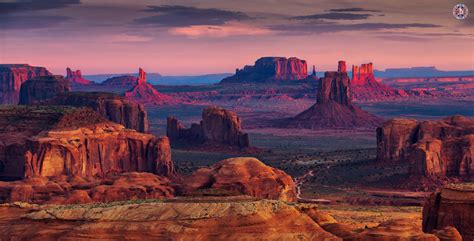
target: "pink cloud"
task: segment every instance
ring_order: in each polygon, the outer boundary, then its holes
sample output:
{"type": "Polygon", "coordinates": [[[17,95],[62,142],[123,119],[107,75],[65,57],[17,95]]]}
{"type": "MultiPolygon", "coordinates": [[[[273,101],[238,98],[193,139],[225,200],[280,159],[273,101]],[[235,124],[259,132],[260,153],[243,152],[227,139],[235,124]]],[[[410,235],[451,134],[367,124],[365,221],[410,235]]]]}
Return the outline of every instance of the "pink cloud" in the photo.
{"type": "Polygon", "coordinates": [[[172,34],[177,35],[197,38],[199,37],[203,37],[220,38],[232,36],[245,36],[252,35],[250,36],[261,35],[271,35],[274,31],[267,29],[263,28],[244,24],[235,22],[230,22],[222,26],[208,25],[199,25],[184,27],[180,27],[172,28],[168,31],[172,34]]]}

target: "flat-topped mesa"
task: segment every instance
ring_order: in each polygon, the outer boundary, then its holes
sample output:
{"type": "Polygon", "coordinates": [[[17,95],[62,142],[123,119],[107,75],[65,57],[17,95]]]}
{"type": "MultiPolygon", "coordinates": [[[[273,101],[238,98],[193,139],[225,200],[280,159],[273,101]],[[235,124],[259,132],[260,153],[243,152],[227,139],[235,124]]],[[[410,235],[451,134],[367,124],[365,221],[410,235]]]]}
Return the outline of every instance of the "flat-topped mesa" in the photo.
{"type": "Polygon", "coordinates": [[[70,81],[71,81],[72,84],[88,85],[91,84],[91,81],[84,79],[80,70],[73,71],[68,67],[66,70],[66,79],[70,81]]]}
{"type": "Polygon", "coordinates": [[[89,107],[104,117],[116,123],[123,125],[127,128],[136,130],[140,132],[147,133],[149,132],[149,127],[147,113],[146,109],[142,104],[136,103],[116,94],[104,92],[70,92],[59,94],[54,98],[42,103],[49,105],[56,105],[80,107],[89,107]]]}
{"type": "Polygon", "coordinates": [[[160,104],[169,103],[174,101],[172,97],[158,92],[151,84],[147,83],[146,72],[141,68],[139,68],[139,76],[137,80],[137,84],[131,89],[125,92],[125,97],[136,102],[141,103],[149,103],[160,104]]]}
{"type": "Polygon", "coordinates": [[[373,70],[373,64],[371,63],[365,63],[367,64],[362,64],[359,68],[359,66],[352,65],[352,85],[364,85],[369,83],[370,82],[375,81],[375,78],[373,70]]]}
{"type": "Polygon", "coordinates": [[[263,57],[258,59],[253,66],[246,66],[242,69],[237,69],[235,75],[226,78],[221,81],[221,83],[246,82],[256,82],[279,81],[302,80],[308,78],[308,72],[306,60],[301,60],[295,57],[288,58],[282,57],[263,57]]]}
{"type": "Polygon", "coordinates": [[[208,107],[203,110],[201,124],[192,124],[191,128],[187,129],[174,117],[168,117],[167,126],[167,135],[171,141],[183,141],[192,144],[199,144],[214,145],[218,146],[222,145],[231,146],[236,146],[240,148],[244,148],[249,147],[249,139],[248,134],[242,132],[241,125],[241,119],[237,116],[235,112],[229,111],[215,106],[213,107],[208,107]]]}
{"type": "Polygon", "coordinates": [[[128,75],[123,75],[125,76],[120,76],[112,77],[108,79],[101,83],[101,85],[108,86],[128,87],[130,87],[130,88],[138,84],[138,78],[134,76],[128,75]]]}
{"type": "Polygon", "coordinates": [[[396,119],[385,122],[382,127],[377,129],[377,159],[380,161],[394,161],[410,163],[410,174],[416,176],[428,177],[432,180],[445,179],[450,177],[459,178],[466,180],[474,180],[474,163],[470,160],[474,160],[474,119],[461,116],[453,116],[442,120],[434,121],[420,121],[400,119],[396,119]]]}
{"type": "Polygon", "coordinates": [[[58,94],[71,91],[70,83],[67,79],[66,81],[63,76],[41,76],[29,80],[22,84],[20,92],[20,99],[19,104],[22,105],[38,104],[41,101],[53,98],[57,96],[58,94]]]}
{"type": "Polygon", "coordinates": [[[308,109],[294,117],[284,121],[281,126],[289,128],[322,129],[350,129],[357,128],[372,129],[381,125],[382,119],[367,112],[352,104],[351,83],[346,71],[345,70],[345,61],[339,61],[337,72],[325,72],[325,76],[319,79],[319,83],[317,95],[317,103],[308,109]]]}
{"type": "Polygon", "coordinates": [[[5,180],[23,179],[38,176],[48,177],[65,175],[70,176],[95,176],[102,177],[116,173],[137,171],[142,172],[149,172],[165,176],[174,175],[174,167],[171,158],[169,142],[167,137],[157,137],[127,129],[121,125],[109,122],[95,112],[87,108],[79,108],[52,106],[38,106],[32,107],[18,106],[16,107],[7,107],[0,109],[0,139],[4,140],[0,144],[0,179],[5,180]]]}
{"type": "Polygon", "coordinates": [[[21,86],[26,81],[35,77],[44,76],[49,76],[53,75],[44,67],[36,67],[25,64],[0,64],[0,104],[18,104],[21,86]]]}

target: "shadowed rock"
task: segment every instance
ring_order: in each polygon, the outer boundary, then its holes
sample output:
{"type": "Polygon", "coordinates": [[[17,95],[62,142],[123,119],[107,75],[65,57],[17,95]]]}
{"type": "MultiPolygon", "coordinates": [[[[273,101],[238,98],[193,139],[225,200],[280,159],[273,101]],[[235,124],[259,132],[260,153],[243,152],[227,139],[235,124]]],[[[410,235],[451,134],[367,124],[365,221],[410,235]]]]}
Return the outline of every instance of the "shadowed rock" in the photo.
{"type": "Polygon", "coordinates": [[[235,113],[215,106],[204,108],[202,115],[202,120],[200,124],[192,124],[190,128],[186,129],[175,117],[168,117],[167,122],[167,135],[171,141],[183,141],[192,144],[221,145],[236,146],[241,148],[250,147],[248,134],[242,132],[241,125],[241,120],[235,113]]]}
{"type": "Polygon", "coordinates": [[[70,82],[66,80],[61,76],[43,76],[31,79],[22,84],[20,92],[20,98],[19,105],[25,105],[36,104],[41,101],[50,99],[56,97],[58,94],[71,91],[70,82]]]}
{"type": "Polygon", "coordinates": [[[123,76],[119,76],[110,78],[104,81],[101,85],[108,86],[128,87],[130,87],[130,88],[134,86],[138,83],[138,78],[134,76],[125,75],[123,76]]]}
{"type": "Polygon", "coordinates": [[[52,75],[46,68],[42,67],[36,67],[25,64],[0,64],[0,104],[18,104],[21,85],[28,80],[35,77],[44,76],[50,76],[52,75]]]}

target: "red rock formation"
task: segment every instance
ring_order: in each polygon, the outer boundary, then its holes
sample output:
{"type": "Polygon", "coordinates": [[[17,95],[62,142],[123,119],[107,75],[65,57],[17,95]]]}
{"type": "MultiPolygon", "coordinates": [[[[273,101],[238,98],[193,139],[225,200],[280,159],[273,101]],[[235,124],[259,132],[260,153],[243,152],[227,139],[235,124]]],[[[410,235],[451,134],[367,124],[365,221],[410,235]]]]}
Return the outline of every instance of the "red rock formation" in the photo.
{"type": "Polygon", "coordinates": [[[147,113],[143,105],[128,100],[123,97],[116,94],[101,92],[70,92],[61,94],[60,94],[55,98],[45,102],[43,104],[54,105],[64,105],[78,107],[89,107],[104,117],[112,121],[122,125],[129,129],[133,129],[142,132],[147,133],[149,129],[147,113]]]}
{"type": "Polygon", "coordinates": [[[26,64],[0,64],[0,104],[17,104],[19,101],[19,96],[21,85],[28,80],[35,77],[44,76],[48,76],[52,75],[46,68],[42,67],[36,67],[30,66],[26,64]]]}
{"type": "Polygon", "coordinates": [[[305,60],[301,60],[297,58],[293,57],[289,58],[279,57],[264,57],[257,60],[254,66],[246,66],[241,70],[237,69],[235,75],[222,80],[221,83],[248,82],[262,82],[280,80],[286,81],[291,80],[299,80],[306,79],[308,76],[307,64],[305,60]]]}
{"type": "MultiPolygon", "coordinates": [[[[283,126],[293,128],[320,129],[338,129],[361,128],[374,128],[380,125],[383,120],[371,114],[364,111],[352,104],[351,87],[347,72],[326,72],[324,77],[320,79],[317,96],[317,103],[305,111],[292,118],[284,121],[283,126]]],[[[345,62],[341,60],[338,68],[344,71],[345,62]]]]}
{"type": "Polygon", "coordinates": [[[138,78],[134,76],[130,76],[124,75],[126,76],[119,76],[110,78],[104,81],[101,85],[108,86],[130,87],[136,86],[138,82],[138,78]]]}
{"type": "Polygon", "coordinates": [[[377,130],[377,159],[380,161],[396,161],[410,163],[411,168],[410,172],[412,175],[428,177],[434,180],[449,177],[458,177],[468,180],[473,180],[474,176],[474,164],[472,161],[474,157],[474,120],[460,116],[454,116],[438,121],[420,121],[397,119],[388,121],[384,123],[383,127],[377,130]]]}
{"type": "Polygon", "coordinates": [[[64,175],[73,176],[105,176],[112,173],[128,172],[132,171],[147,172],[168,176],[174,174],[174,169],[167,137],[160,138],[126,129],[121,125],[109,122],[95,112],[89,109],[79,109],[54,106],[55,107],[40,106],[36,107],[25,107],[5,108],[0,111],[0,167],[0,179],[19,179],[37,176],[43,176],[47,177],[64,175]]]}
{"type": "Polygon", "coordinates": [[[136,102],[143,103],[147,103],[162,104],[176,102],[172,97],[158,92],[151,84],[147,83],[146,78],[146,73],[140,67],[139,72],[139,77],[135,86],[130,90],[125,93],[125,97],[136,102]]]}
{"type": "MultiPolygon", "coordinates": [[[[423,207],[423,230],[426,232],[432,232],[436,229],[439,230],[450,226],[454,226],[462,236],[464,240],[470,240],[474,239],[474,228],[472,219],[474,216],[474,185],[470,183],[463,184],[449,185],[442,188],[431,195],[423,207]]],[[[435,231],[435,233],[439,233],[439,231],[435,231]]]]}
{"type": "Polygon", "coordinates": [[[203,110],[202,117],[203,119],[200,124],[193,124],[190,129],[186,129],[175,117],[168,117],[167,124],[167,135],[171,141],[184,141],[191,144],[222,145],[236,146],[242,148],[249,147],[249,139],[248,134],[242,132],[240,118],[233,112],[215,106],[213,107],[208,107],[203,110]]]}
{"type": "Polygon", "coordinates": [[[60,93],[67,92],[71,91],[70,83],[61,76],[44,76],[42,77],[36,77],[27,81],[22,84],[20,91],[20,98],[19,105],[26,105],[53,98],[60,93]]]}
{"type": "Polygon", "coordinates": [[[337,72],[347,72],[346,63],[345,61],[339,61],[338,64],[338,68],[337,72]]]}
{"type": "Polygon", "coordinates": [[[267,166],[255,158],[242,158],[232,158],[223,160],[215,164],[209,168],[203,168],[196,171],[189,177],[185,179],[185,190],[188,192],[204,189],[216,189],[239,193],[261,198],[270,199],[275,199],[294,202],[296,201],[296,186],[291,177],[281,170],[267,166]]]}
{"type": "Polygon", "coordinates": [[[175,192],[167,178],[148,173],[129,172],[98,178],[82,178],[77,176],[71,177],[65,176],[47,177],[37,177],[19,181],[7,182],[0,182],[0,202],[25,202],[37,204],[80,204],[98,202],[107,202],[137,200],[149,199],[168,198],[173,197],[175,192]]]}
{"type": "Polygon", "coordinates": [[[66,79],[70,81],[71,81],[72,84],[87,85],[91,84],[91,81],[84,79],[80,70],[72,71],[69,67],[65,70],[67,70],[66,79]]]}
{"type": "Polygon", "coordinates": [[[355,85],[365,85],[374,81],[375,81],[374,73],[373,72],[373,64],[371,63],[366,63],[368,64],[363,64],[359,67],[360,66],[352,66],[352,84],[355,85]]]}

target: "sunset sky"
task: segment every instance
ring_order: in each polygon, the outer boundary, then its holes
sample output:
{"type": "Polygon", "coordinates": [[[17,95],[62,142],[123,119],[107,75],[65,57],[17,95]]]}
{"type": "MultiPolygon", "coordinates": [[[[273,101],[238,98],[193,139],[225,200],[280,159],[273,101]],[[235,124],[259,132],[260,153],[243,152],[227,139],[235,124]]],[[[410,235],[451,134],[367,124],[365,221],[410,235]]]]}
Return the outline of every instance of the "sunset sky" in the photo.
{"type": "Polygon", "coordinates": [[[474,70],[474,0],[463,1],[471,10],[467,19],[461,21],[453,18],[452,9],[459,0],[409,0],[391,1],[369,0],[363,1],[339,0],[111,0],[0,0],[0,63],[26,63],[45,67],[57,74],[64,74],[66,66],[81,70],[85,74],[137,72],[139,65],[148,71],[169,75],[187,75],[230,72],[247,64],[253,64],[256,59],[262,56],[294,56],[307,60],[309,65],[316,65],[317,70],[334,70],[337,60],[344,59],[349,65],[373,62],[376,69],[422,66],[435,66],[443,70],[474,70]]]}

